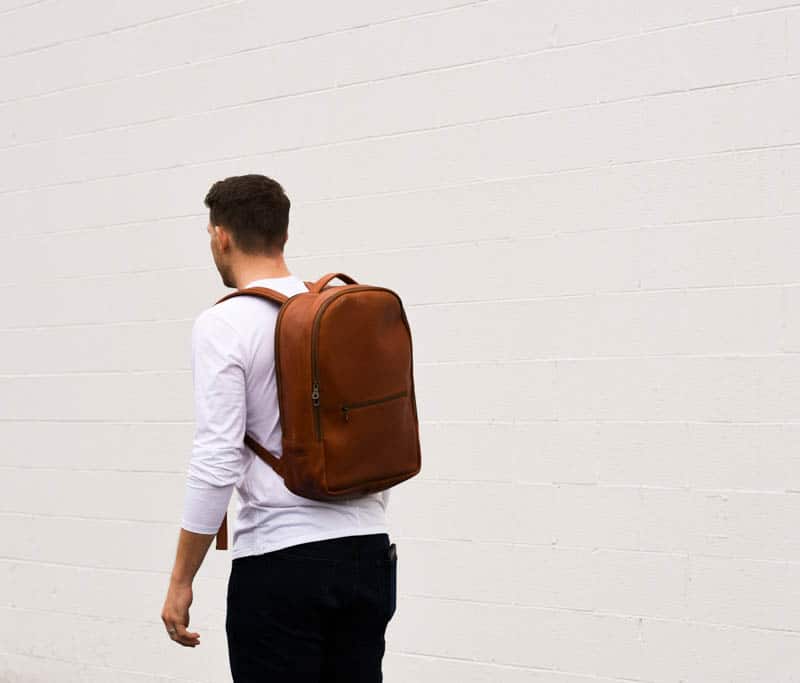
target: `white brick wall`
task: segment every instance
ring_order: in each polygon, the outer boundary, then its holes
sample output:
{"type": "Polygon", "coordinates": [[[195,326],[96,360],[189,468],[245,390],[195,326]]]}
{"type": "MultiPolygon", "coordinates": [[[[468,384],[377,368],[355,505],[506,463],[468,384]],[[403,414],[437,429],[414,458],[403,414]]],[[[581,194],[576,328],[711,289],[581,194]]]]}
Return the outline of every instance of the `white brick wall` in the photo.
{"type": "Polygon", "coordinates": [[[224,598],[230,555],[211,549],[196,582],[191,625],[205,635],[200,649],[180,649],[166,639],[159,616],[175,546],[192,426],[189,332],[194,316],[224,292],[209,256],[202,198],[213,180],[256,171],[279,178],[293,200],[287,263],[306,280],[333,269],[395,288],[403,296],[415,335],[415,362],[422,430],[423,472],[393,492],[389,518],[400,555],[398,611],[387,632],[386,679],[392,683],[585,683],[589,681],[800,682],[800,229],[800,3],[776,0],[611,1],[409,0],[269,3],[252,0],[152,0],[130,3],[0,0],[0,279],[4,304],[0,340],[0,521],[0,681],[11,683],[216,683],[229,680],[224,629],[224,598]]]}

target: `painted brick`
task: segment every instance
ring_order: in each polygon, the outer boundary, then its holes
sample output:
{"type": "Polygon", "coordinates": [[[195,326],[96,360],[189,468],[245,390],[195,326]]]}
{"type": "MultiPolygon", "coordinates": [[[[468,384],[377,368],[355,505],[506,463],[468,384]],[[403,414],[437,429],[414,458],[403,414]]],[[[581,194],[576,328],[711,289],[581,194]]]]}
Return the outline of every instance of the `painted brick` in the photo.
{"type": "Polygon", "coordinates": [[[191,620],[206,642],[190,654],[168,646],[159,615],[174,550],[193,423],[189,361],[191,320],[225,291],[210,259],[203,196],[214,179],[260,171],[279,179],[293,200],[287,264],[305,279],[338,270],[400,293],[412,327],[423,462],[421,476],[393,490],[388,516],[399,553],[398,610],[387,631],[386,681],[526,683],[797,681],[800,470],[800,285],[797,274],[800,202],[800,6],[776,0],[642,2],[425,0],[294,2],[277,12],[270,3],[196,0],[126,3],[0,0],[0,227],[4,324],[0,328],[0,477],[5,485],[0,511],[4,548],[0,562],[0,680],[12,683],[216,683],[229,679],[224,630],[224,591],[230,555],[210,551],[196,581],[191,620]]]}

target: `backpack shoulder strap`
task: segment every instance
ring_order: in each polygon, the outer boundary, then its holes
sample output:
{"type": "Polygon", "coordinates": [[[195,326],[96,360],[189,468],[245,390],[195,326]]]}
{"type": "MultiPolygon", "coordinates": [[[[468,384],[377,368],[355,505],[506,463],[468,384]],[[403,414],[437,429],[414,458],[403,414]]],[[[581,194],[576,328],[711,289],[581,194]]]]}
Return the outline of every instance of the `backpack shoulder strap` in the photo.
{"type": "MultiPolygon", "coordinates": [[[[225,295],[215,302],[215,305],[235,296],[248,295],[255,296],[270,300],[282,306],[290,297],[271,288],[259,287],[251,287],[238,289],[225,295]]],[[[250,448],[279,474],[284,477],[284,470],[282,461],[262,446],[246,432],[244,440],[245,444],[250,448]]],[[[228,547],[227,520],[227,511],[216,534],[216,549],[225,551],[228,547]]]]}
{"type": "Polygon", "coordinates": [[[282,293],[270,288],[255,286],[257,287],[241,288],[227,294],[214,303],[215,305],[235,296],[246,295],[258,296],[275,302],[281,305],[287,301],[289,297],[282,293]]]}

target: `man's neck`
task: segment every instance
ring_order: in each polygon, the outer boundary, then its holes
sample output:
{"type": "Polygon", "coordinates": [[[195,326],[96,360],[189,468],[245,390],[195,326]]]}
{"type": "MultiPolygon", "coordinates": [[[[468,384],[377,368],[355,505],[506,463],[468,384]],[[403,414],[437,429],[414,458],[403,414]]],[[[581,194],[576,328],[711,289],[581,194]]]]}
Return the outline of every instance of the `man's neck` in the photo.
{"type": "Polygon", "coordinates": [[[286,277],[292,274],[284,263],[280,263],[273,266],[263,265],[246,269],[236,274],[236,288],[242,288],[255,280],[286,277]]]}

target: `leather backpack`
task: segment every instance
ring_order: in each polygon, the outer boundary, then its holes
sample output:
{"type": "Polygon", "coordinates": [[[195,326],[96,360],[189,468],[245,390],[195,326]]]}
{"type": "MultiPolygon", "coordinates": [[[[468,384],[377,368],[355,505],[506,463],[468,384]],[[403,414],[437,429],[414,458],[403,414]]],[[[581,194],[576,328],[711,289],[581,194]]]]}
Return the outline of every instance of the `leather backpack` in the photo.
{"type": "MultiPolygon", "coordinates": [[[[400,297],[389,288],[360,284],[344,273],[327,273],[314,282],[304,281],[309,290],[289,296],[272,289],[258,286],[239,289],[220,298],[215,305],[235,296],[257,296],[280,305],[274,332],[274,352],[282,441],[282,457],[276,457],[246,432],[243,442],[282,477],[288,489],[299,496],[322,501],[345,500],[384,490],[416,475],[422,469],[414,386],[411,331],[400,297]],[[335,286],[327,284],[336,277],[347,284],[335,286]]],[[[227,549],[227,511],[216,536],[216,549],[227,549]]]]}

